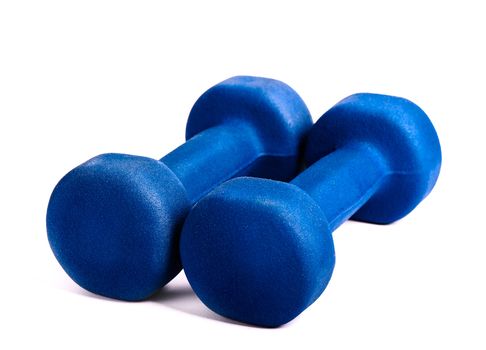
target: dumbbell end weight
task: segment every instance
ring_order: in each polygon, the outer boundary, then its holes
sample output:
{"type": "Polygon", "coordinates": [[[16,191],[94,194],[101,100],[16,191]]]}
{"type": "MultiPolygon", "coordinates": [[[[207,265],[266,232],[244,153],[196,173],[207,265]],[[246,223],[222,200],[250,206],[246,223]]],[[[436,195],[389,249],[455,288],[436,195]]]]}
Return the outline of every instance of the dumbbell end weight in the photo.
{"type": "Polygon", "coordinates": [[[185,221],[180,243],[181,256],[187,277],[193,289],[204,304],[219,314],[238,321],[265,327],[276,327],[288,322],[297,316],[321,294],[330,278],[334,264],[334,247],[328,224],[320,208],[312,198],[298,187],[287,183],[257,178],[241,177],[225,182],[197,203],[185,221]]]}
{"type": "Polygon", "coordinates": [[[190,204],[185,194],[184,188],[173,172],[161,162],[149,158],[120,154],[104,154],[93,158],[69,172],[56,186],[51,196],[47,212],[47,230],[50,245],[57,259],[68,274],[77,284],[94,293],[113,298],[132,301],[144,299],[173,278],[181,269],[177,245],[177,237],[171,233],[179,231],[190,204]]]}

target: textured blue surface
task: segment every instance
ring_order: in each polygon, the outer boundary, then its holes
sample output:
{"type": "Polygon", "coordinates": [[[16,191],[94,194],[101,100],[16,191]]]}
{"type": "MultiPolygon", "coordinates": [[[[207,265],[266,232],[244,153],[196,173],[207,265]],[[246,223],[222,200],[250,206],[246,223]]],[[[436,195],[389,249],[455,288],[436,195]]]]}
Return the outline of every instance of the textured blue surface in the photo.
{"type": "Polygon", "coordinates": [[[72,170],[57,184],[50,199],[47,212],[47,229],[50,245],[57,259],[71,278],[85,289],[104,296],[126,300],[141,300],[147,298],[172,279],[181,269],[178,245],[180,230],[188,210],[201,197],[222,182],[240,174],[287,180],[294,176],[300,165],[299,156],[303,137],[310,129],[312,121],[305,105],[297,93],[285,84],[275,80],[253,77],[234,77],[215,86],[202,95],[191,111],[187,127],[187,142],[159,161],[142,157],[118,154],[106,154],[98,156],[72,170]]]}
{"type": "MultiPolygon", "coordinates": [[[[320,166],[314,182],[310,177],[304,181],[318,192],[312,195],[320,197],[329,221],[336,220],[335,215],[327,210],[338,209],[341,213],[346,212],[353,214],[353,219],[383,224],[390,223],[403,217],[416,207],[419,203],[432,189],[438,177],[441,163],[441,152],[438,136],[429,118],[417,105],[403,98],[372,94],[357,94],[344,99],[328,111],[313,127],[308,138],[305,154],[307,167],[317,162],[332,164],[320,166]],[[336,181],[334,187],[318,185],[323,181],[328,182],[336,181]],[[355,213],[353,206],[357,197],[362,198],[355,213]],[[348,155],[328,157],[336,150],[348,155]],[[335,187],[342,191],[334,191],[335,187]],[[377,187],[371,190],[373,184],[377,187]]],[[[350,216],[345,215],[337,219],[336,227],[350,216]]],[[[311,172],[302,175],[305,179],[311,172]]]]}
{"type": "Polygon", "coordinates": [[[425,113],[411,102],[401,98],[371,94],[357,94],[343,100],[322,116],[312,129],[307,140],[306,151],[307,169],[289,183],[244,177],[231,180],[216,188],[194,206],[184,224],[180,243],[181,257],[187,277],[198,296],[209,308],[222,315],[242,322],[269,327],[279,326],[293,319],[318,298],[329,282],[335,261],[331,232],[348,218],[380,223],[389,223],[406,215],[431,191],[438,177],[441,161],[441,153],[437,134],[425,113]]]}
{"type": "Polygon", "coordinates": [[[187,218],[181,238],[181,253],[186,275],[194,291],[209,308],[223,316],[247,323],[265,326],[278,326],[294,318],[320,295],[330,278],[334,264],[334,249],[331,235],[325,217],[315,201],[297,187],[283,182],[246,177],[241,177],[225,183],[198,202],[187,218]]]}

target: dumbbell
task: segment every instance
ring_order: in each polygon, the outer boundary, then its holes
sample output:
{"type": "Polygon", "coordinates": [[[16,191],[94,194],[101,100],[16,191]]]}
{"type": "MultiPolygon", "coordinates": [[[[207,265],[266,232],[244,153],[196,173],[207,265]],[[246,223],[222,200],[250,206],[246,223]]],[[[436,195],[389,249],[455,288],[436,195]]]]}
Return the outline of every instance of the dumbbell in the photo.
{"type": "Polygon", "coordinates": [[[256,77],[241,76],[231,78],[209,89],[197,100],[190,113],[186,130],[186,142],[160,160],[122,154],[102,154],[78,166],[61,179],[52,193],[47,210],[47,229],[50,246],[60,264],[73,280],[88,291],[111,298],[133,301],[145,299],[167,283],[181,270],[178,243],[183,220],[193,204],[218,184],[238,175],[258,176],[283,180],[292,178],[301,166],[299,156],[303,137],[312,125],[312,120],[305,104],[295,91],[280,81],[256,77]]]}
{"type": "Polygon", "coordinates": [[[270,327],[282,325],[293,319],[317,299],[329,282],[335,264],[335,255],[331,232],[349,218],[372,223],[387,224],[404,217],[425,198],[435,185],[440,170],[441,160],[440,144],[434,128],[427,116],[418,106],[403,98],[372,94],[355,94],[341,101],[324,114],[312,128],[306,141],[305,160],[308,167],[290,183],[245,177],[233,179],[216,188],[196,204],[186,219],[181,236],[180,247],[182,262],[190,284],[203,303],[218,314],[241,322],[270,327]]]}

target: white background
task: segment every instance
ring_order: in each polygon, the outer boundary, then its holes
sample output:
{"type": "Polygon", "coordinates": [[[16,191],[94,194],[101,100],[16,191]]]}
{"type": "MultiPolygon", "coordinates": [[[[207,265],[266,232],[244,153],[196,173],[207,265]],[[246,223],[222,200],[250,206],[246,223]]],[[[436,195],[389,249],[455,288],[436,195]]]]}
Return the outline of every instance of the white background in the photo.
{"type": "Polygon", "coordinates": [[[146,1],[17,1],[0,1],[0,150],[1,154],[0,209],[0,349],[29,348],[71,349],[116,348],[241,348],[407,349],[486,349],[486,257],[485,192],[486,14],[480,1],[346,1],[320,2],[294,1],[146,1]],[[346,222],[335,234],[337,263],[331,283],[319,300],[294,321],[279,329],[263,329],[235,324],[212,313],[198,301],[182,274],[152,300],[138,303],[119,302],[98,297],[78,288],[61,269],[49,249],[45,229],[46,206],[53,187],[67,171],[91,157],[104,152],[120,152],[159,158],[184,141],[185,120],[193,103],[204,90],[228,77],[241,74],[268,76],[288,83],[302,95],[315,119],[343,97],[356,92],[375,92],[407,97],[422,107],[430,116],[440,136],[443,153],[442,172],[435,190],[411,215],[388,227],[346,222]]]}

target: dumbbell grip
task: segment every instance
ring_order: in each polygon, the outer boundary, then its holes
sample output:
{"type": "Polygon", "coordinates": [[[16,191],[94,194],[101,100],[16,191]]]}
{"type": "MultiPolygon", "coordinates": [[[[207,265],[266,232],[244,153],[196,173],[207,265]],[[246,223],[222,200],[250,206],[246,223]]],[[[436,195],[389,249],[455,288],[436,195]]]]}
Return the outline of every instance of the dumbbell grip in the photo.
{"type": "Polygon", "coordinates": [[[333,231],[360,209],[379,189],[387,173],[387,167],[380,153],[368,144],[362,143],[349,145],[338,149],[320,159],[309,167],[291,182],[305,191],[317,202],[323,211],[329,224],[329,229],[333,231]]]}
{"type": "Polygon", "coordinates": [[[214,187],[241,172],[261,154],[261,146],[259,140],[254,130],[244,123],[235,123],[220,125],[202,131],[162,158],[161,161],[171,169],[184,186],[189,200],[194,203],[214,187]]]}

